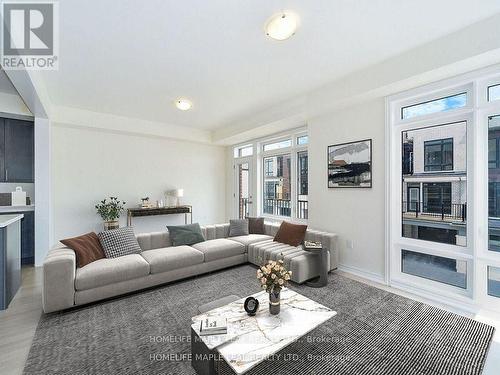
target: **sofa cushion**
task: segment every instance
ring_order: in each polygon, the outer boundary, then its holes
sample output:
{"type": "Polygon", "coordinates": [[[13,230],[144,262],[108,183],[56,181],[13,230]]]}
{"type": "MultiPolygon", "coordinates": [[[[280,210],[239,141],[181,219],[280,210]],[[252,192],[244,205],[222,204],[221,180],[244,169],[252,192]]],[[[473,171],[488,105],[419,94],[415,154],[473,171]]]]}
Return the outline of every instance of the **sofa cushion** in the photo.
{"type": "Polygon", "coordinates": [[[172,244],[174,246],[188,245],[192,245],[205,240],[198,222],[193,224],[184,225],[176,226],[167,226],[172,244]]]}
{"type": "Polygon", "coordinates": [[[230,237],[242,236],[250,234],[249,233],[249,228],[248,221],[245,219],[230,219],[229,236],[230,237]]]}
{"type": "Polygon", "coordinates": [[[98,237],[96,233],[92,232],[77,237],[61,240],[60,242],[66,246],[70,248],[75,252],[77,265],[78,268],[82,267],[92,262],[105,257],[101,244],[98,237]]]}
{"type": "Polygon", "coordinates": [[[270,240],[274,239],[272,238],[274,237],[262,234],[250,234],[243,236],[231,237],[231,240],[241,243],[246,246],[255,243],[270,240]]]}
{"type": "Polygon", "coordinates": [[[307,228],[307,225],[295,224],[283,221],[279,229],[274,238],[274,241],[278,242],[292,246],[299,246],[304,240],[307,228]]]}
{"type": "Polygon", "coordinates": [[[192,245],[192,247],[204,253],[204,261],[208,262],[219,259],[238,255],[240,254],[244,254],[246,249],[245,245],[235,241],[222,238],[211,240],[202,242],[192,245]]]}
{"type": "Polygon", "coordinates": [[[260,217],[248,217],[249,231],[250,234],[265,234],[264,225],[264,218],[260,217]]]}
{"type": "Polygon", "coordinates": [[[178,269],[197,264],[200,264],[204,262],[204,254],[201,252],[189,246],[177,246],[175,247],[169,247],[143,251],[141,254],[150,265],[151,270],[151,274],[159,273],[178,269]]]}
{"type": "Polygon", "coordinates": [[[155,249],[168,247],[172,246],[170,239],[169,232],[165,230],[165,231],[147,233],[143,233],[136,235],[137,239],[142,251],[155,249]]]}
{"type": "Polygon", "coordinates": [[[126,227],[117,229],[109,230],[99,233],[98,237],[107,258],[114,258],[126,255],[141,253],[141,249],[135,235],[132,227],[126,227]]]}
{"type": "Polygon", "coordinates": [[[76,290],[86,290],[110,284],[146,276],[150,273],[150,265],[140,254],[131,254],[115,258],[106,258],[97,260],[83,267],[76,270],[75,286],[76,290]]]}

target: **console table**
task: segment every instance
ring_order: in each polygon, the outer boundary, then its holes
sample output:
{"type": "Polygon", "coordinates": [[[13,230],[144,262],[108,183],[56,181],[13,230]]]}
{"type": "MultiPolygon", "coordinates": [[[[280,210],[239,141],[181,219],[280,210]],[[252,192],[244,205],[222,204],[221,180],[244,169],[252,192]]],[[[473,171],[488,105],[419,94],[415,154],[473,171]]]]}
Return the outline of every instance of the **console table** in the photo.
{"type": "Polygon", "coordinates": [[[188,215],[191,223],[192,223],[192,206],[184,205],[180,206],[157,208],[133,208],[127,210],[127,225],[132,227],[132,218],[135,217],[154,216],[165,215],[180,214],[184,214],[185,218],[185,224],[188,224],[188,215]]]}

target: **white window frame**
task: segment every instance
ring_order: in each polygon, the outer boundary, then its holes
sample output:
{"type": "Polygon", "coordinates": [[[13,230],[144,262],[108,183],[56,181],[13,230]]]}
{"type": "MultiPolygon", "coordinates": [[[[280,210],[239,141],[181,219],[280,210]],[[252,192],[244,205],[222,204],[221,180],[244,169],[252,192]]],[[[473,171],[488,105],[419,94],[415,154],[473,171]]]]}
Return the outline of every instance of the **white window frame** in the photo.
{"type": "Polygon", "coordinates": [[[239,199],[239,183],[238,179],[239,173],[239,165],[242,164],[248,163],[249,167],[249,174],[248,179],[249,187],[249,197],[250,201],[249,212],[248,211],[249,216],[255,216],[255,210],[254,205],[255,201],[254,194],[255,196],[253,180],[254,178],[254,173],[253,156],[248,156],[246,157],[240,157],[234,158],[233,167],[232,190],[233,188],[233,205],[232,210],[234,213],[233,217],[238,219],[239,215],[239,208],[240,204],[239,199]]]}
{"type": "Polygon", "coordinates": [[[253,144],[244,144],[234,147],[233,146],[233,156],[235,159],[240,158],[246,158],[251,157],[253,156],[255,151],[254,146],[253,144]],[[251,147],[252,149],[252,155],[242,156],[241,154],[243,149],[249,148],[251,147]],[[239,154],[236,156],[234,155],[235,153],[236,152],[239,154]]]}
{"type": "MultiPolygon", "coordinates": [[[[297,218],[297,189],[298,185],[297,156],[298,152],[308,150],[308,144],[304,145],[297,145],[297,138],[308,134],[306,126],[302,127],[270,136],[256,139],[239,144],[233,145],[231,149],[233,160],[233,171],[237,170],[235,165],[243,160],[249,160],[251,164],[251,179],[253,195],[252,214],[263,217],[269,221],[280,221],[285,220],[300,223],[307,223],[307,219],[301,219],[297,218]],[[263,189],[264,175],[263,158],[270,156],[276,156],[290,154],[291,160],[290,172],[291,194],[291,217],[266,214],[263,213],[263,189]],[[234,157],[234,149],[252,144],[254,148],[253,155],[248,157],[234,157]],[[283,141],[284,140],[291,139],[291,145],[292,146],[268,151],[264,151],[264,145],[271,143],[283,141]]],[[[233,198],[237,194],[236,183],[233,183],[233,198]]],[[[232,216],[236,217],[236,204],[232,204],[233,208],[232,216]]]]}
{"type": "Polygon", "coordinates": [[[500,267],[500,255],[488,250],[488,116],[500,114],[500,100],[487,102],[487,87],[500,83],[500,65],[499,65],[397,94],[386,98],[386,135],[387,139],[386,160],[386,238],[386,282],[390,285],[417,293],[423,296],[453,305],[465,310],[476,311],[481,307],[500,310],[500,299],[487,295],[487,266],[500,267]],[[411,239],[402,237],[401,228],[402,222],[400,200],[393,197],[401,197],[401,132],[413,128],[458,122],[467,120],[467,247],[432,242],[432,246],[426,246],[426,241],[411,239]],[[402,273],[400,268],[401,260],[401,248],[422,252],[429,254],[467,261],[467,291],[438,282],[402,273]],[[467,92],[467,103],[465,107],[405,119],[401,118],[401,108],[411,105],[456,94],[467,92]]]}

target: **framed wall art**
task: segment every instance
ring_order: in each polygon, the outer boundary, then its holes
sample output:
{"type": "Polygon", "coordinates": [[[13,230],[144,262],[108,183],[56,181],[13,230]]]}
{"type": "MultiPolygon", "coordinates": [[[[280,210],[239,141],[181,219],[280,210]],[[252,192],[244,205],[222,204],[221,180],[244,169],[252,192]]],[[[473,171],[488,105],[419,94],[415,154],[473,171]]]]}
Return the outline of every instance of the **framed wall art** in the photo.
{"type": "Polygon", "coordinates": [[[372,139],[358,141],[333,145],[328,146],[328,188],[372,188],[372,139]]]}

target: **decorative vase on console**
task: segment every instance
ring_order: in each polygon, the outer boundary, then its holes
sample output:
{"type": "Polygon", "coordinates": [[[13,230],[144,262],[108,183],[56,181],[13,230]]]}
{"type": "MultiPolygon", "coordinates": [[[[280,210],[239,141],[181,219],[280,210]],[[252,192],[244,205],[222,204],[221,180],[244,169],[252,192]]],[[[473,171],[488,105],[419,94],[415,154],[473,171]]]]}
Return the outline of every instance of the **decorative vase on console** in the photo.
{"type": "Polygon", "coordinates": [[[266,264],[260,267],[257,271],[257,279],[260,281],[262,289],[269,293],[269,311],[271,315],[276,315],[280,313],[280,292],[287,284],[290,279],[292,272],[286,270],[283,260],[276,260],[278,261],[269,260],[266,264]]]}
{"type": "Polygon", "coordinates": [[[95,207],[98,213],[104,221],[104,230],[119,229],[119,218],[121,213],[124,209],[125,202],[120,200],[116,197],[110,197],[108,202],[107,198],[99,202],[95,207]]]}

